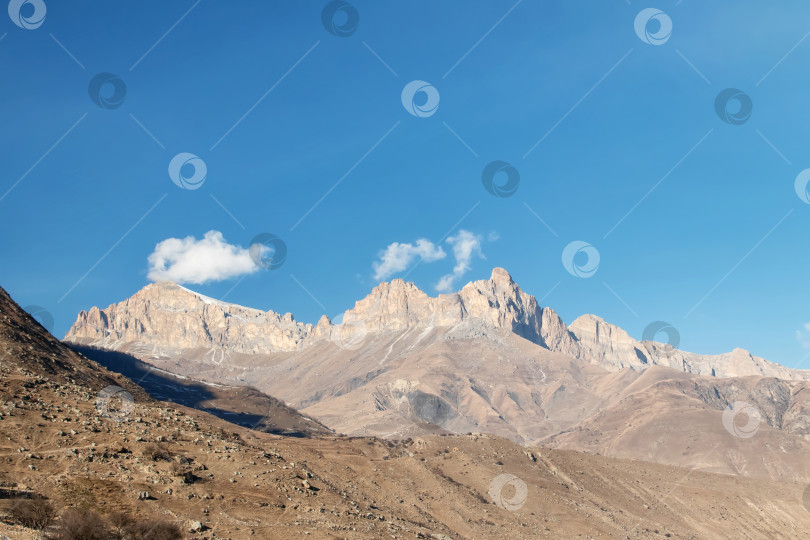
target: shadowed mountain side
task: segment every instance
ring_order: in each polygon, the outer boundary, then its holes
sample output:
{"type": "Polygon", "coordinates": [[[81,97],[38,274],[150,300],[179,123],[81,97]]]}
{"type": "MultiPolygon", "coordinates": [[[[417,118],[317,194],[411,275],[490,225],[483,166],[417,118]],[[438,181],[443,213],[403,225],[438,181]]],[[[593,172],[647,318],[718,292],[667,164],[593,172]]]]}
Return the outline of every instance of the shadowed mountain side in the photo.
{"type": "Polygon", "coordinates": [[[175,403],[205,411],[237,425],[273,434],[297,437],[307,437],[321,435],[334,435],[333,431],[314,419],[305,416],[276,399],[248,386],[228,386],[210,383],[204,383],[170,373],[145,363],[128,354],[94,347],[68,344],[73,350],[98,363],[135,381],[156,399],[175,403]]]}
{"type": "Polygon", "coordinates": [[[98,391],[108,386],[120,386],[131,394],[136,401],[152,401],[151,397],[139,386],[119,374],[105,369],[95,362],[71,350],[63,343],[53,336],[34,318],[18,306],[5,290],[0,288],[0,346],[0,373],[4,375],[18,371],[38,381],[45,378],[63,383],[79,385],[98,391]]]}

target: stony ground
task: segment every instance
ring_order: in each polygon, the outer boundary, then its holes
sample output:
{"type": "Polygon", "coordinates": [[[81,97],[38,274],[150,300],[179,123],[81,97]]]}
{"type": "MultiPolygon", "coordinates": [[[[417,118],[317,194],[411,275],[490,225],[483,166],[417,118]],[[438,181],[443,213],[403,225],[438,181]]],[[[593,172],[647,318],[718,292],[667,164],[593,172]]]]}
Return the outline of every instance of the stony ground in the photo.
{"type": "Polygon", "coordinates": [[[148,521],[168,520],[181,526],[189,539],[251,538],[621,538],[810,538],[810,500],[805,485],[742,478],[636,461],[612,459],[589,454],[534,448],[530,451],[503,438],[485,435],[429,436],[403,441],[333,437],[294,438],[259,432],[231,424],[205,412],[155,401],[131,382],[70,350],[0,297],[0,534],[13,538],[37,538],[37,531],[23,529],[8,516],[24,496],[42,495],[61,508],[82,506],[107,516],[119,510],[148,521]],[[131,404],[121,392],[106,400],[103,388],[117,384],[132,396],[131,404]]]}
{"type": "MultiPolygon", "coordinates": [[[[191,538],[443,538],[596,538],[718,538],[737,530],[740,538],[801,537],[810,527],[810,512],[801,505],[803,486],[765,483],[638,462],[627,462],[571,452],[545,451],[530,453],[504,439],[479,435],[425,438],[394,443],[370,438],[290,439],[235,427],[207,414],[152,402],[137,403],[123,422],[101,416],[95,406],[96,395],[82,386],[55,382],[45,377],[4,371],[0,389],[3,403],[0,422],[0,479],[9,491],[35,491],[63,505],[90,507],[104,514],[120,511],[181,523],[191,538]],[[502,473],[514,474],[528,486],[524,504],[514,512],[495,505],[489,491],[491,481],[502,473]],[[190,532],[197,520],[206,530],[190,532]]],[[[0,530],[11,537],[22,537],[20,531],[4,525],[0,530]]],[[[508,500],[517,495],[508,485],[502,496],[508,500]]],[[[3,506],[7,510],[17,499],[6,499],[3,506]]]]}

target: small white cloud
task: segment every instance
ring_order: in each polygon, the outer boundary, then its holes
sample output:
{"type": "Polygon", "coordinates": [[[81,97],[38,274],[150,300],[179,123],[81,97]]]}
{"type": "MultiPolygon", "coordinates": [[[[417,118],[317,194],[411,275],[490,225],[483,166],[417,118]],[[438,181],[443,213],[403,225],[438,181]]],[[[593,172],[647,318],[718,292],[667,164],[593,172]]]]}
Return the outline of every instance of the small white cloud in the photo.
{"type": "Polygon", "coordinates": [[[220,281],[239,276],[256,272],[259,268],[251,257],[248,249],[227,243],[220,231],[210,230],[200,241],[191,236],[182,239],[176,238],[169,238],[158,243],[148,258],[149,270],[147,277],[154,281],[173,281],[179,283],[201,284],[214,281],[220,281]]]}
{"type": "Polygon", "coordinates": [[[461,278],[470,268],[471,260],[474,255],[484,258],[481,248],[481,237],[462,229],[455,236],[447,238],[447,242],[453,246],[453,251],[456,262],[452,273],[446,275],[441,278],[436,286],[437,291],[442,292],[450,292],[454,290],[454,285],[457,279],[461,278]]]}
{"type": "Polygon", "coordinates": [[[372,264],[375,273],[374,280],[384,280],[393,275],[406,269],[416,258],[420,258],[425,262],[432,262],[446,257],[444,250],[427,239],[420,239],[413,243],[401,243],[395,242],[391,244],[379,255],[380,259],[372,264]]]}

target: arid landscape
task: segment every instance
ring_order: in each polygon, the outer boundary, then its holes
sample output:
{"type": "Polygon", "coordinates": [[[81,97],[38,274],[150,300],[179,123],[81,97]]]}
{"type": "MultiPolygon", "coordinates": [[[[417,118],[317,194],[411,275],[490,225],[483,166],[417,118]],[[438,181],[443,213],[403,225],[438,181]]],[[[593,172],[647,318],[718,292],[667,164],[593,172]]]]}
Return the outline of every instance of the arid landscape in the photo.
{"type": "Polygon", "coordinates": [[[104,1],[7,0],[0,21],[0,367],[0,540],[411,540],[810,540],[810,251],[805,248],[810,227],[810,110],[807,106],[810,1],[667,1],[647,7],[631,0],[583,3],[527,0],[291,1],[104,1]]]}
{"type": "MultiPolygon", "coordinates": [[[[120,310],[140,308],[136,301],[81,315],[67,339],[90,330],[90,316],[111,322],[101,330],[111,339],[93,342],[136,353],[160,338],[146,329],[173,331],[184,325],[189,350],[168,349],[141,358],[166,371],[153,372],[132,355],[84,346],[82,355],[53,337],[2,292],[2,419],[2,533],[11,538],[37,538],[40,532],[17,521],[20,503],[53,504],[54,516],[44,529],[58,535],[68,509],[92,510],[112,535],[122,514],[137,522],[175,525],[183,538],[751,538],[805,538],[810,530],[810,499],[805,382],[754,376],[730,378],[709,377],[657,366],[642,370],[606,368],[544,348],[495,324],[516,302],[488,302],[500,316],[469,326],[469,308],[456,328],[393,328],[390,335],[377,326],[352,342],[332,329],[324,339],[292,351],[235,352],[216,362],[193,341],[197,317],[215,316],[211,310],[230,312],[231,322],[242,308],[216,303],[171,285],[179,296],[163,295],[136,317],[142,343],[114,336],[115,326],[132,327],[120,310]],[[729,400],[748,399],[762,408],[762,424],[754,438],[737,438],[723,427],[722,409],[729,400]],[[328,359],[335,372],[316,400],[318,379],[310,380],[292,369],[279,370],[277,385],[266,384],[273,366],[302,364],[305,371],[316,374],[328,359]],[[306,412],[303,416],[258,391],[209,382],[214,378],[235,383],[258,371],[250,381],[258,387],[292,390],[283,397],[306,412]],[[174,326],[161,317],[167,304],[202,302],[203,310],[171,310],[174,326]],[[242,405],[246,417],[262,416],[253,426],[227,421],[242,405]],[[194,363],[205,384],[188,379],[194,363]],[[130,379],[85,358],[95,356],[130,379]],[[501,373],[499,388],[485,377],[501,373]],[[402,432],[382,436],[384,428],[402,432]],[[404,369],[411,384],[402,384],[404,369]]],[[[262,334],[208,323],[206,339],[245,338],[262,334]]],[[[125,538],[159,538],[148,528],[125,538]]],[[[291,317],[266,316],[279,326],[290,323],[291,317]]],[[[473,285],[497,289],[493,281],[473,285]]],[[[288,330],[277,335],[294,340],[288,330]]]]}

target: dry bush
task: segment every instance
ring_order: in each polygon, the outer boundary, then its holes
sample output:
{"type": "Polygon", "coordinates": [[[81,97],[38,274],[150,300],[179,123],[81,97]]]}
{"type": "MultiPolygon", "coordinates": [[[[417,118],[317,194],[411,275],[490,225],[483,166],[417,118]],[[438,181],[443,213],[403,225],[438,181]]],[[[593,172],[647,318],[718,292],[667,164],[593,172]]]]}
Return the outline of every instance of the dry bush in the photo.
{"type": "Polygon", "coordinates": [[[153,461],[171,461],[171,454],[168,449],[161,445],[155,444],[148,444],[143,451],[143,455],[153,461]]]}
{"type": "Polygon", "coordinates": [[[53,505],[47,500],[43,498],[36,498],[32,499],[21,500],[10,510],[10,517],[16,522],[28,528],[42,530],[49,526],[53,521],[56,515],[56,511],[53,505]]]}
{"type": "Polygon", "coordinates": [[[107,519],[111,526],[117,534],[117,537],[122,537],[123,534],[126,528],[131,525],[134,521],[132,517],[127,514],[123,512],[115,512],[110,514],[107,519]]]}
{"type": "MultiPolygon", "coordinates": [[[[184,484],[192,484],[200,480],[200,477],[196,476],[188,465],[184,465],[177,461],[173,461],[170,467],[172,475],[176,477],[181,477],[184,484]]],[[[186,461],[186,463],[190,463],[190,461],[186,461]]]]}
{"type": "Polygon", "coordinates": [[[157,523],[151,522],[139,522],[133,523],[124,528],[124,533],[122,537],[127,540],[179,540],[183,538],[183,534],[180,528],[175,524],[162,521],[157,523]]]}
{"type": "Polygon", "coordinates": [[[181,476],[183,476],[182,481],[184,484],[192,484],[202,480],[200,477],[196,476],[193,472],[189,471],[187,471],[181,476]]]}
{"type": "Polygon", "coordinates": [[[56,534],[49,536],[50,540],[179,540],[183,538],[182,530],[175,524],[163,521],[137,520],[131,516],[121,512],[114,513],[105,518],[90,510],[78,509],[69,509],[62,515],[56,534]]]}
{"type": "Polygon", "coordinates": [[[50,536],[50,540],[109,540],[115,537],[108,524],[101,516],[92,511],[83,509],[69,508],[61,516],[56,533],[50,536]]]}

